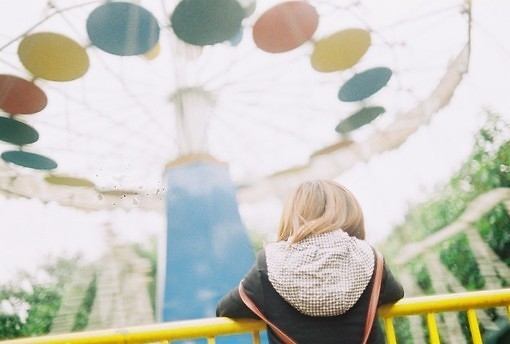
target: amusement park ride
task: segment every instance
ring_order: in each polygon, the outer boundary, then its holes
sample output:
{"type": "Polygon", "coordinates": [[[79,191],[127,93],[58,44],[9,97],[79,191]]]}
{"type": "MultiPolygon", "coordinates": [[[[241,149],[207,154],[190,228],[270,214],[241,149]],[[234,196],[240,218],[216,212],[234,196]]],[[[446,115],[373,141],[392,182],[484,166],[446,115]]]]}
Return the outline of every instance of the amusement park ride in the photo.
{"type": "Polygon", "coordinates": [[[450,102],[470,63],[472,11],[470,0],[431,3],[421,16],[390,23],[369,8],[384,6],[358,1],[324,1],[184,0],[180,1],[74,1],[48,1],[24,19],[25,27],[0,43],[0,150],[0,194],[6,197],[36,198],[88,210],[120,208],[165,211],[167,220],[165,246],[159,263],[157,319],[164,321],[214,316],[216,301],[239,280],[253,263],[253,247],[238,211],[238,201],[247,202],[270,196],[281,196],[299,180],[316,177],[333,178],[373,156],[397,148],[450,102]],[[436,42],[432,51],[427,44],[427,39],[436,42]],[[448,25],[449,30],[437,29],[442,24],[448,25]],[[121,175],[120,183],[110,176],[121,175]]]}

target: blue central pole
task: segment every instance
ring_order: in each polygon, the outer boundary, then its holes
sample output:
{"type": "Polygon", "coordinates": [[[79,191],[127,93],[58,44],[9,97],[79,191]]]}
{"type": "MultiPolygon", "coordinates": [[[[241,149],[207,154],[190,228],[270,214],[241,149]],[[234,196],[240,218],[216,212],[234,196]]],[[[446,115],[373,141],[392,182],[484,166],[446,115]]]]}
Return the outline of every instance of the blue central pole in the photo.
{"type": "Polygon", "coordinates": [[[165,174],[166,186],[166,204],[167,226],[166,248],[164,254],[164,276],[160,276],[163,285],[159,291],[162,295],[161,321],[169,321],[209,317],[214,317],[216,305],[223,295],[236,286],[254,262],[255,253],[239,214],[235,188],[230,178],[227,166],[218,162],[209,160],[199,160],[176,165],[168,168],[165,174]]]}

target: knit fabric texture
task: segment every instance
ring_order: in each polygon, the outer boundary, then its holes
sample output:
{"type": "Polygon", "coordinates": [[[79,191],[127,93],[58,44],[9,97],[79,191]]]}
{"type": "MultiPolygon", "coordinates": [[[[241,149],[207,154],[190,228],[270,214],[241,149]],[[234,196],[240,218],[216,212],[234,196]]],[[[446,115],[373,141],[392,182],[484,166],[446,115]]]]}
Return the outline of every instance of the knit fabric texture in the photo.
{"type": "Polygon", "coordinates": [[[369,283],[374,270],[374,254],[370,245],[366,242],[350,236],[341,230],[336,230],[318,235],[310,236],[296,243],[291,244],[286,241],[281,241],[269,244],[265,248],[269,279],[276,291],[290,304],[303,314],[311,316],[335,316],[347,312],[358,300],[369,283]]]}

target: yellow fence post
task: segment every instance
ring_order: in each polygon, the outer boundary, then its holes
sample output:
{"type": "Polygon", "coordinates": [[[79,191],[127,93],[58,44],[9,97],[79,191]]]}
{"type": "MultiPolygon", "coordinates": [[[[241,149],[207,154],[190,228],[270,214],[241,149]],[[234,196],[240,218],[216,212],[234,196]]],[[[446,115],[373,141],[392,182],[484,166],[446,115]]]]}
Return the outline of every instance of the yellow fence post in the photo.
{"type": "Polygon", "coordinates": [[[440,339],[436,321],[434,313],[428,313],[427,312],[426,317],[427,326],[429,330],[430,340],[431,344],[438,344],[440,343],[440,339]]]}
{"type": "Polygon", "coordinates": [[[253,344],[259,344],[261,343],[260,332],[258,331],[256,331],[252,333],[253,339],[253,344]]]}
{"type": "Polygon", "coordinates": [[[468,309],[467,312],[468,321],[471,334],[473,342],[473,344],[483,344],[480,331],[477,317],[476,313],[474,309],[468,309]]]}
{"type": "Polygon", "coordinates": [[[384,319],[385,327],[386,331],[386,335],[388,344],[397,344],[396,337],[396,335],[393,323],[393,318],[391,317],[384,319]]]}

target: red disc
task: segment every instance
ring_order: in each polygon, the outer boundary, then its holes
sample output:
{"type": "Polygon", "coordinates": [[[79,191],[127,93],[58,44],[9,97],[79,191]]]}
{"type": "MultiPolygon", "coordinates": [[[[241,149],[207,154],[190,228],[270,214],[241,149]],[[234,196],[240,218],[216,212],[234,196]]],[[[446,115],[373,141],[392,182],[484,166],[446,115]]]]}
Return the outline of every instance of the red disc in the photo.
{"type": "Polygon", "coordinates": [[[23,114],[31,114],[39,112],[47,106],[47,95],[36,85],[34,83],[18,77],[4,74],[5,75],[0,75],[0,108],[10,115],[23,114]]]}
{"type": "Polygon", "coordinates": [[[289,51],[299,47],[311,38],[315,32],[318,26],[319,17],[315,8],[306,2],[298,1],[289,1],[277,5],[264,12],[257,20],[253,28],[253,37],[254,41],[259,48],[267,52],[278,53],[289,51]]]}

